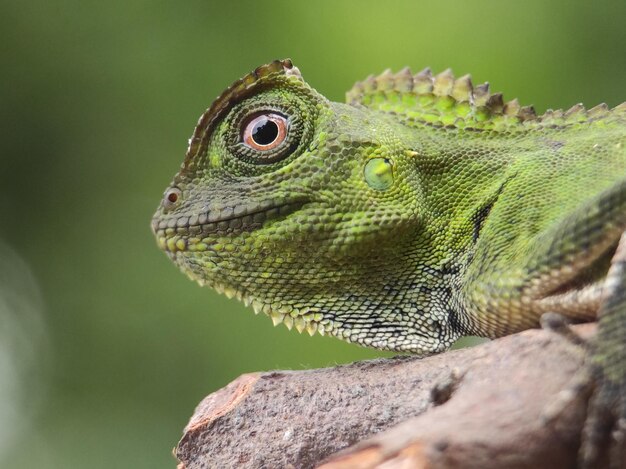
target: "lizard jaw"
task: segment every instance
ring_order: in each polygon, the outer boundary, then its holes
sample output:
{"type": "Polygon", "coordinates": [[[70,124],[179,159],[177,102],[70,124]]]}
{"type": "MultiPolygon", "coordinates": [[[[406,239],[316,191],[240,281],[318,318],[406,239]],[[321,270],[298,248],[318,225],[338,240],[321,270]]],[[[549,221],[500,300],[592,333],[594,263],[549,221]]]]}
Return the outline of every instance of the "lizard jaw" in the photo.
{"type": "MultiPolygon", "coordinates": [[[[332,321],[325,319],[323,314],[310,308],[306,308],[303,310],[282,307],[276,308],[270,303],[266,303],[247,294],[230,287],[218,283],[209,285],[211,288],[230,299],[235,298],[243,303],[246,307],[251,306],[255,314],[264,314],[272,320],[274,327],[283,324],[290,330],[294,328],[300,333],[307,331],[311,337],[317,333],[323,336],[333,331],[332,321]]],[[[208,283],[201,279],[195,279],[199,285],[204,286],[208,283]]]]}
{"type": "Polygon", "coordinates": [[[312,337],[316,332],[323,336],[326,332],[330,332],[332,328],[329,320],[324,320],[322,313],[309,311],[303,312],[295,310],[282,312],[278,310],[273,309],[271,305],[262,303],[255,300],[243,300],[246,305],[251,304],[255,314],[263,313],[270,317],[275,327],[283,323],[290,331],[293,327],[300,333],[307,331],[312,337]]]}
{"type": "Polygon", "coordinates": [[[231,208],[210,211],[199,215],[181,216],[177,218],[163,219],[157,216],[153,219],[152,228],[160,248],[169,253],[174,253],[182,251],[202,252],[208,249],[216,237],[227,236],[235,236],[244,232],[250,232],[262,227],[265,222],[283,218],[299,210],[306,204],[302,201],[297,201],[275,204],[271,201],[251,206],[238,206],[231,208]]]}

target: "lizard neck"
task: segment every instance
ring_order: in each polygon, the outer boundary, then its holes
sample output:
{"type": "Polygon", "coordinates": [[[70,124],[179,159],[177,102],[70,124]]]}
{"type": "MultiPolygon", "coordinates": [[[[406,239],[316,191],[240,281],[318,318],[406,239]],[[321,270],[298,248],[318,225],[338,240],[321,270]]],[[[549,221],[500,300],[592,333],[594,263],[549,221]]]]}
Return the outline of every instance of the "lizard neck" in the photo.
{"type": "Polygon", "coordinates": [[[481,237],[483,228],[499,198],[515,176],[514,163],[518,154],[516,141],[520,136],[509,137],[495,133],[448,128],[411,129],[403,134],[406,145],[418,154],[414,161],[416,172],[415,184],[419,187],[419,195],[416,201],[422,223],[416,232],[414,241],[410,249],[413,259],[413,276],[415,282],[412,294],[423,307],[425,313],[435,318],[453,334],[480,334],[473,317],[476,313],[474,306],[465,295],[468,269],[475,259],[477,245],[481,237]]]}

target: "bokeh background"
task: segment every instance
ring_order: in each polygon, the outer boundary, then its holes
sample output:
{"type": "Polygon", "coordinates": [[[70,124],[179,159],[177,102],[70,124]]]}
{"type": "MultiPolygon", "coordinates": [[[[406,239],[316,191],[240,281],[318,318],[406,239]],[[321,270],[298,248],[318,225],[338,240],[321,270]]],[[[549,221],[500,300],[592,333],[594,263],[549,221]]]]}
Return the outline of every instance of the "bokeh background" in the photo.
{"type": "Polygon", "coordinates": [[[489,79],[495,89],[539,109],[568,107],[580,101],[592,106],[603,101],[613,106],[625,99],[626,63],[626,2],[577,0],[469,1],[220,1],[109,0],[105,2],[49,0],[0,1],[0,383],[0,468],[174,468],[171,451],[199,399],[247,371],[315,367],[383,355],[328,338],[303,336],[272,326],[270,320],[187,280],[156,247],[148,224],[164,190],[180,163],[196,120],[217,94],[244,73],[275,58],[291,57],[309,83],[333,100],[341,100],[354,81],[389,67],[395,70],[409,64],[416,72],[428,64],[437,72],[451,66],[458,75],[471,71],[476,83],[489,79]]]}

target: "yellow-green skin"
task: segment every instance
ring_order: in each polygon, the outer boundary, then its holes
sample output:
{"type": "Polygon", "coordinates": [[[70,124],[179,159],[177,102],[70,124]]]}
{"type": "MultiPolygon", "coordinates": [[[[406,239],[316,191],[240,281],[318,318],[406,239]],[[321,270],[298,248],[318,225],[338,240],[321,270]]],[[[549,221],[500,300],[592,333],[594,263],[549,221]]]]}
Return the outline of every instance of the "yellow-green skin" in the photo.
{"type": "MultiPolygon", "coordinates": [[[[347,93],[347,104],[330,102],[304,82],[298,70],[287,60],[263,65],[228,88],[202,116],[193,135],[184,162],[155,215],[152,226],[160,246],[191,278],[245,302],[289,327],[331,335],[367,346],[426,355],[443,351],[464,333],[495,337],[537,326],[543,313],[556,312],[578,321],[601,319],[598,336],[592,348],[591,370],[599,385],[590,413],[583,460],[592,465],[599,460],[597,432],[607,434],[620,417],[626,420],[626,262],[614,255],[626,223],[626,103],[609,111],[603,104],[587,111],[579,104],[566,111],[549,111],[541,117],[514,100],[505,104],[500,94],[490,94],[487,85],[473,86],[468,76],[455,79],[448,70],[434,77],[428,69],[414,76],[408,69],[365,79],[347,93]],[[243,127],[250,116],[269,111],[281,114],[288,120],[287,140],[273,150],[255,150],[242,141],[243,127]]],[[[626,259],[626,235],[620,251],[626,259]]]]}
{"type": "Polygon", "coordinates": [[[599,302],[592,285],[605,274],[611,251],[626,226],[626,150],[625,109],[573,107],[568,113],[552,112],[540,117],[513,101],[504,105],[500,94],[490,94],[486,86],[473,87],[468,76],[456,79],[447,71],[433,78],[428,70],[414,76],[407,70],[364,80],[348,92],[348,104],[330,102],[310,87],[289,61],[278,61],[256,70],[229,88],[203,116],[190,143],[187,158],[171,186],[182,191],[176,203],[163,202],[152,223],[160,245],[190,277],[249,304],[289,326],[325,333],[368,346],[427,355],[447,349],[463,333],[494,337],[537,325],[541,313],[555,311],[582,319],[595,318],[599,302]],[[267,157],[241,143],[242,123],[249,114],[265,110],[279,111],[290,120],[289,137],[280,150],[267,157]],[[609,209],[600,205],[610,192],[618,199],[609,209]],[[562,298],[585,287],[590,291],[582,298],[562,298]]]}

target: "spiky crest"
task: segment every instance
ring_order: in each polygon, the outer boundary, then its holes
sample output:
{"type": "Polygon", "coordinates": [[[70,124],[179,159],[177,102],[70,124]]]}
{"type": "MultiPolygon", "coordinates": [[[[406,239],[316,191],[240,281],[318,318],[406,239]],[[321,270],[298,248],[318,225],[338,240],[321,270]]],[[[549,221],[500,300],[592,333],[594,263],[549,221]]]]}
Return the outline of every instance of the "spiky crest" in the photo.
{"type": "MultiPolygon", "coordinates": [[[[537,116],[532,106],[521,106],[516,98],[504,104],[502,93],[490,93],[488,82],[474,87],[469,74],[456,79],[449,68],[435,76],[428,67],[415,75],[406,67],[394,75],[389,69],[378,76],[371,75],[364,80],[356,83],[346,94],[348,104],[360,105],[400,115],[406,115],[409,120],[433,125],[483,129],[491,129],[522,122],[535,122],[555,125],[577,122],[604,117],[612,113],[626,116],[626,103],[622,103],[611,111],[603,103],[587,111],[581,104],[576,104],[566,111],[549,110],[541,116],[537,116]]],[[[255,92],[260,88],[274,82],[286,81],[293,76],[303,82],[301,74],[290,59],[282,59],[263,65],[236,81],[214,100],[210,107],[202,114],[190,139],[183,166],[189,166],[206,148],[209,136],[219,119],[236,103],[255,92]]]]}
{"type": "MultiPolygon", "coordinates": [[[[460,128],[485,129],[496,129],[524,122],[554,125],[573,123],[606,116],[611,112],[604,103],[587,111],[581,104],[577,104],[566,111],[550,110],[538,117],[532,106],[520,106],[518,100],[514,99],[505,103],[501,93],[490,93],[488,82],[474,87],[469,74],[455,79],[450,68],[434,76],[429,67],[416,74],[411,73],[410,68],[406,67],[395,74],[388,69],[378,76],[371,75],[364,80],[355,84],[346,94],[346,103],[354,105],[361,105],[374,109],[404,116],[411,122],[422,123],[437,126],[454,126],[460,128]]],[[[626,103],[616,107],[614,112],[623,114],[626,103]]]]}

